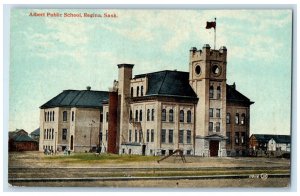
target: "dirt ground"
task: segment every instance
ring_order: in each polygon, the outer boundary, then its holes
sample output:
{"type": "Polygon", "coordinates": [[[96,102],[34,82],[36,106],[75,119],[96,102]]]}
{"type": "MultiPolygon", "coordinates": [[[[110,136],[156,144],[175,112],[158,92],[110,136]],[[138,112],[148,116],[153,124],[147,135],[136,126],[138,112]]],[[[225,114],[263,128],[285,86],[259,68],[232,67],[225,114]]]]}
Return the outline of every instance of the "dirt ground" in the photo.
{"type": "MultiPolygon", "coordinates": [[[[90,154],[91,161],[81,161],[73,160],[72,155],[67,158],[58,156],[62,155],[53,155],[54,159],[50,158],[42,153],[36,152],[25,152],[21,153],[9,153],[9,167],[8,178],[46,178],[61,177],[59,178],[76,177],[82,178],[89,177],[114,176],[124,175],[129,176],[139,175],[146,176],[150,173],[147,169],[157,169],[163,174],[172,176],[172,174],[181,175],[191,175],[192,171],[198,172],[207,172],[209,169],[211,173],[227,174],[239,172],[247,174],[257,174],[258,171],[265,170],[266,172],[283,173],[290,173],[290,160],[286,159],[271,158],[241,157],[237,158],[227,157],[186,157],[187,163],[183,163],[179,157],[172,157],[160,163],[156,161],[159,157],[145,161],[130,161],[123,162],[111,160],[103,161],[98,160],[90,154]],[[122,171],[122,168],[136,168],[126,172],[122,171]]],[[[23,186],[36,187],[144,187],[184,188],[227,187],[288,187],[290,184],[290,178],[286,177],[276,177],[265,179],[253,179],[249,178],[239,179],[183,179],[177,180],[173,179],[157,180],[144,180],[106,181],[102,180],[92,181],[69,181],[53,182],[49,181],[27,182],[22,182],[14,181],[12,188],[18,188],[23,186]]],[[[210,175],[209,173],[204,175],[210,175]]]]}

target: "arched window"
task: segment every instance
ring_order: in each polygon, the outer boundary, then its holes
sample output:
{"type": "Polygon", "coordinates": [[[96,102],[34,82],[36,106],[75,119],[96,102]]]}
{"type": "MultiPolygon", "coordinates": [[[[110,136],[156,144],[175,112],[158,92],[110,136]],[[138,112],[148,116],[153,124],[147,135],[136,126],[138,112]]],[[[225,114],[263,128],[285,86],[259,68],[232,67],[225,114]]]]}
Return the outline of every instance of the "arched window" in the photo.
{"type": "Polygon", "coordinates": [[[220,99],[221,97],[221,87],[219,85],[217,88],[217,99],[220,99]]]}
{"type": "Polygon", "coordinates": [[[164,109],[162,109],[162,121],[166,121],[166,110],[164,109]]]}
{"type": "Polygon", "coordinates": [[[214,98],[214,87],[212,86],[210,86],[209,91],[209,98],[212,99],[214,98]]]}
{"type": "Polygon", "coordinates": [[[150,109],[147,109],[147,121],[150,121],[150,109]]]}
{"type": "Polygon", "coordinates": [[[47,120],[47,112],[44,112],[45,123],[47,120]]]}
{"type": "Polygon", "coordinates": [[[44,139],[46,139],[47,133],[46,129],[44,129],[44,139]]]}
{"type": "Polygon", "coordinates": [[[48,110],[47,115],[47,119],[48,123],[50,121],[49,118],[50,115],[48,110]]]}
{"type": "Polygon", "coordinates": [[[191,121],[191,111],[189,109],[187,112],[187,122],[190,123],[191,121]]]}
{"type": "Polygon", "coordinates": [[[139,121],[142,121],[142,110],[140,110],[139,119],[139,121]]]}
{"type": "Polygon", "coordinates": [[[72,113],[71,120],[74,121],[74,111],[72,111],[72,113]]]}
{"type": "Polygon", "coordinates": [[[135,115],[135,120],[137,123],[138,119],[138,110],[136,110],[135,115]]]}
{"type": "Polygon", "coordinates": [[[242,126],[243,125],[245,124],[245,114],[243,114],[245,113],[241,114],[241,122],[240,120],[242,126]]]}
{"type": "Polygon", "coordinates": [[[169,112],[169,122],[173,122],[173,109],[170,109],[169,112]]]}
{"type": "Polygon", "coordinates": [[[63,121],[67,121],[67,111],[63,111],[63,121]]]}
{"type": "Polygon", "coordinates": [[[180,122],[184,122],[184,111],[182,110],[180,110],[180,122]]]}
{"type": "Polygon", "coordinates": [[[132,121],[132,110],[130,110],[130,121],[132,121]]]}
{"type": "Polygon", "coordinates": [[[137,88],[137,93],[136,95],[138,98],[139,94],[139,85],[137,88]]]}
{"type": "Polygon", "coordinates": [[[52,110],[50,113],[50,121],[52,121],[52,110]]]}
{"type": "Polygon", "coordinates": [[[51,139],[54,139],[54,129],[52,129],[51,139]]]}
{"type": "Polygon", "coordinates": [[[227,113],[226,118],[226,123],[229,124],[230,124],[230,113],[227,113]]]}
{"type": "Polygon", "coordinates": [[[131,92],[130,93],[132,98],[133,96],[133,87],[131,87],[131,92]]]}
{"type": "Polygon", "coordinates": [[[55,119],[54,114],[55,116],[55,112],[53,111],[52,117],[52,121],[56,120],[55,119]]]}
{"type": "Polygon", "coordinates": [[[141,86],[141,96],[143,96],[143,86],[141,86]]]}
{"type": "Polygon", "coordinates": [[[154,109],[152,109],[151,116],[151,121],[154,121],[154,109]]]}
{"type": "Polygon", "coordinates": [[[235,118],[235,124],[239,124],[239,115],[240,114],[236,113],[235,118]]]}

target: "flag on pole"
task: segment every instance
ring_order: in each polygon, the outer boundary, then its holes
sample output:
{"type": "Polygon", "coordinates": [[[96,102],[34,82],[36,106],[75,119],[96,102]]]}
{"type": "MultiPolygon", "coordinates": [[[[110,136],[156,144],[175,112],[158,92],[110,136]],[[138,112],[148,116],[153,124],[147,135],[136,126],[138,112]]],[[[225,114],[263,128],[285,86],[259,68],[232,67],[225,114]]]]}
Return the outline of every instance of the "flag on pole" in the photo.
{"type": "Polygon", "coordinates": [[[207,22],[206,27],[206,29],[209,29],[214,28],[215,30],[216,26],[216,21],[212,22],[207,22]]]}

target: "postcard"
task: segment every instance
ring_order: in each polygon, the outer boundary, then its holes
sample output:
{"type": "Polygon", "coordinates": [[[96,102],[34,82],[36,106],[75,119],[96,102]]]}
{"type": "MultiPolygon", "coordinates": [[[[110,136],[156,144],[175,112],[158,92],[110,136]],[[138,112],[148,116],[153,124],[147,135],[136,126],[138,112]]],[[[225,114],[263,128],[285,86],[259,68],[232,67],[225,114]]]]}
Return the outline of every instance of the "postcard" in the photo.
{"type": "Polygon", "coordinates": [[[10,14],[9,114],[8,183],[13,187],[137,187],[175,188],[236,187],[290,187],[291,180],[291,93],[293,9],[81,9],[34,9],[12,8],[10,14]]]}

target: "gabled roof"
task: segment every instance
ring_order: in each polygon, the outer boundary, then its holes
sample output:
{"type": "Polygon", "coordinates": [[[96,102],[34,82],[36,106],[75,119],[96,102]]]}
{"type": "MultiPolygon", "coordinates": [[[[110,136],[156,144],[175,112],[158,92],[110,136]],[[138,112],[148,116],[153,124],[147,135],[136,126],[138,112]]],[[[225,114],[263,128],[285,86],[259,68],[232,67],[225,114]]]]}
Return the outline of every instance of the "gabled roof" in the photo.
{"type": "Polygon", "coordinates": [[[267,142],[272,139],[274,139],[276,143],[290,143],[291,141],[291,136],[289,135],[281,135],[265,134],[252,134],[251,138],[253,136],[255,137],[257,141],[266,143],[267,142]]]}
{"type": "Polygon", "coordinates": [[[30,135],[39,136],[40,134],[40,128],[37,128],[37,129],[30,133],[30,135]]]}
{"type": "Polygon", "coordinates": [[[250,101],[250,99],[243,95],[243,94],[236,90],[235,85],[236,84],[230,85],[227,84],[226,88],[227,94],[227,102],[242,103],[244,103],[250,105],[254,103],[255,102],[250,101]]]}
{"type": "Polygon", "coordinates": [[[148,89],[146,93],[146,96],[153,96],[157,95],[162,96],[188,97],[193,98],[197,98],[197,96],[189,84],[189,73],[187,72],[165,70],[163,71],[156,72],[145,74],[137,75],[133,78],[135,79],[140,78],[147,77],[148,81],[148,89]]]}
{"type": "Polygon", "coordinates": [[[30,142],[34,141],[35,142],[34,140],[27,135],[18,135],[12,139],[16,142],[30,142]]]}
{"type": "Polygon", "coordinates": [[[106,91],[102,91],[82,90],[64,90],[64,91],[41,106],[39,107],[42,109],[57,107],[68,107],[87,108],[102,108],[102,101],[108,99],[108,92],[106,91]]]}
{"type": "Polygon", "coordinates": [[[15,138],[16,136],[23,135],[28,135],[28,134],[25,130],[21,129],[17,129],[14,131],[9,132],[9,138],[12,139],[10,138],[15,138]]]}

